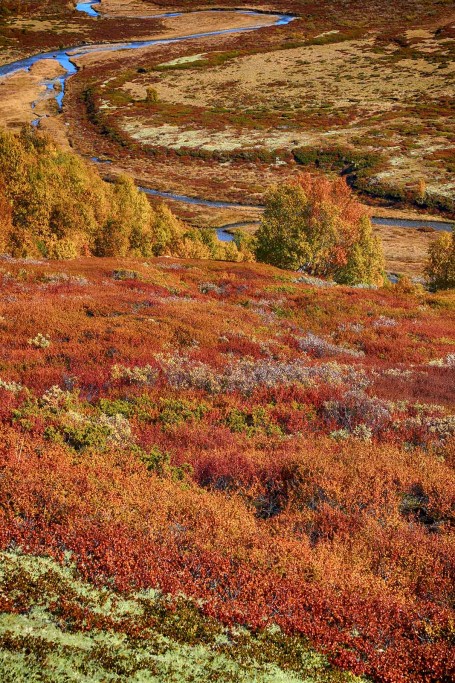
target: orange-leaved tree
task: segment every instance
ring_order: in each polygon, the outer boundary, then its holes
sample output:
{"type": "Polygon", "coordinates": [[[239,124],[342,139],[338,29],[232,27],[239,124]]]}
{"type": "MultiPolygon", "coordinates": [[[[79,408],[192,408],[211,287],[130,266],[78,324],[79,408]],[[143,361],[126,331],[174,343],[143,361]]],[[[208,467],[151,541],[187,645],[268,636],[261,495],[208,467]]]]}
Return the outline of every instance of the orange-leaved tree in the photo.
{"type": "Polygon", "coordinates": [[[265,212],[256,236],[256,255],[258,260],[283,268],[294,269],[300,268],[313,275],[331,278],[342,284],[354,284],[363,283],[381,285],[383,281],[384,258],[379,240],[373,234],[370,219],[365,209],[357,200],[344,180],[339,178],[333,180],[305,173],[283,185],[273,187],[268,193],[265,212]]]}

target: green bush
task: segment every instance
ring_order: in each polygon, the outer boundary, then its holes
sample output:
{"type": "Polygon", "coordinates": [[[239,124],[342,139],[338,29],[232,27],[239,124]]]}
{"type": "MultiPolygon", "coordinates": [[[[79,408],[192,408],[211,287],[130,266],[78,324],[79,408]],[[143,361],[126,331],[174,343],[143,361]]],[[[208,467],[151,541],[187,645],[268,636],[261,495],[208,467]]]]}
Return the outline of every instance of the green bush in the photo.
{"type": "Polygon", "coordinates": [[[158,447],[154,446],[149,453],[143,453],[141,457],[142,461],[150,472],[153,472],[160,477],[170,478],[175,481],[184,481],[190,474],[191,476],[192,469],[191,465],[184,463],[179,466],[175,466],[171,465],[170,456],[168,453],[161,451],[158,447]]]}
{"type": "Polygon", "coordinates": [[[93,422],[87,421],[81,424],[71,425],[51,425],[47,427],[44,433],[45,438],[53,442],[65,444],[79,452],[83,451],[89,448],[96,448],[97,451],[105,450],[110,432],[109,426],[103,425],[99,425],[93,422]]]}

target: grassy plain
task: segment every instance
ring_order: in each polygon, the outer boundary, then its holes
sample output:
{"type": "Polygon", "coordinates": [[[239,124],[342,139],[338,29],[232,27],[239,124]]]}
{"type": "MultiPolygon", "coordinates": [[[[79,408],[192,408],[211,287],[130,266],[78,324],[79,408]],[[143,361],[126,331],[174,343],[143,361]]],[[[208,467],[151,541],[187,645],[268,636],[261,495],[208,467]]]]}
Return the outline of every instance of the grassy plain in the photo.
{"type": "MultiPolygon", "coordinates": [[[[453,108],[453,18],[448,4],[418,3],[410,14],[395,6],[386,27],[384,23],[387,3],[375,7],[375,15],[353,3],[322,3],[326,11],[309,12],[305,2],[300,4],[301,18],[287,27],[236,37],[207,42],[208,52],[201,52],[201,44],[176,48],[176,54],[188,61],[174,63],[167,58],[160,64],[152,53],[137,64],[147,72],[134,75],[133,69],[127,69],[115,79],[103,84],[103,114],[132,139],[151,148],[170,148],[189,153],[204,150],[219,156],[258,150],[276,151],[285,157],[302,146],[306,152],[299,159],[307,160],[309,151],[329,148],[332,153],[341,147],[345,152],[344,166],[349,167],[349,151],[369,159],[374,184],[391,185],[397,200],[402,192],[418,188],[425,182],[427,194],[444,197],[453,194],[453,149],[454,131],[449,116],[453,108]],[[158,100],[147,107],[140,104],[149,86],[156,88],[158,100]]],[[[252,196],[259,191],[250,180],[248,186],[252,196]]],[[[288,3],[285,8],[296,7],[299,3],[288,3]]]]}

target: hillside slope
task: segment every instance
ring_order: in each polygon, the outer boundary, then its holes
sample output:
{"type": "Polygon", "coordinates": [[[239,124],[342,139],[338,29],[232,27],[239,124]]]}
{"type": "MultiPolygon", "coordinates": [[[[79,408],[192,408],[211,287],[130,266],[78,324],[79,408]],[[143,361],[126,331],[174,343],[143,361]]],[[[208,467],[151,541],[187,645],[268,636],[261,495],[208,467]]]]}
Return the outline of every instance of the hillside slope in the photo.
{"type": "Polygon", "coordinates": [[[454,504],[454,296],[411,291],[405,282],[386,291],[315,286],[296,274],[254,264],[160,259],[124,261],[88,259],[62,263],[5,259],[1,265],[0,331],[1,349],[0,543],[2,548],[0,669],[15,680],[64,681],[77,672],[88,680],[154,681],[154,675],[176,680],[261,681],[349,681],[308,648],[324,653],[334,666],[383,682],[449,681],[453,675],[454,504]],[[182,674],[181,657],[192,661],[182,674]]]}

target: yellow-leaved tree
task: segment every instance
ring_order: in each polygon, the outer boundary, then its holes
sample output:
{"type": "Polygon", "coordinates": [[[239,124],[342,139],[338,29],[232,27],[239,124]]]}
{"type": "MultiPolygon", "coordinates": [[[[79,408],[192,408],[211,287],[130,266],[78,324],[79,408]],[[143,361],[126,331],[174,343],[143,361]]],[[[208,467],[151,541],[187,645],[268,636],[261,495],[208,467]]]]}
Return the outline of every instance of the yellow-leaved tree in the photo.
{"type": "Polygon", "coordinates": [[[36,132],[24,129],[19,136],[0,129],[0,241],[1,249],[15,256],[44,256],[50,258],[72,258],[90,253],[101,256],[150,256],[171,253],[184,232],[183,224],[165,207],[152,208],[145,195],[139,191],[130,178],[121,176],[110,183],[103,181],[94,168],[75,154],[60,149],[48,138],[36,132]]]}
{"type": "Polygon", "coordinates": [[[0,180],[0,251],[5,252],[7,248],[6,236],[11,233],[12,227],[12,214],[10,202],[7,197],[4,183],[0,180]]]}
{"type": "Polygon", "coordinates": [[[432,243],[429,249],[429,256],[426,268],[426,274],[429,280],[430,286],[433,290],[455,288],[455,232],[452,228],[452,233],[446,232],[442,233],[436,241],[432,243]]]}
{"type": "Polygon", "coordinates": [[[344,180],[339,178],[334,180],[306,173],[285,184],[272,188],[268,193],[265,212],[256,236],[256,259],[283,268],[295,270],[300,269],[313,275],[330,278],[341,284],[364,284],[383,285],[384,258],[380,241],[373,234],[371,223],[367,212],[357,200],[344,180]]]}
{"type": "Polygon", "coordinates": [[[90,254],[102,257],[136,257],[171,256],[185,258],[229,260],[252,260],[251,240],[238,236],[235,243],[223,244],[217,238],[214,230],[189,228],[163,204],[153,206],[144,193],[139,191],[130,177],[120,176],[109,182],[103,181],[95,168],[73,153],[58,148],[50,139],[31,129],[24,129],[19,136],[0,129],[0,250],[18,257],[45,257],[55,259],[67,259],[90,254]]]}

